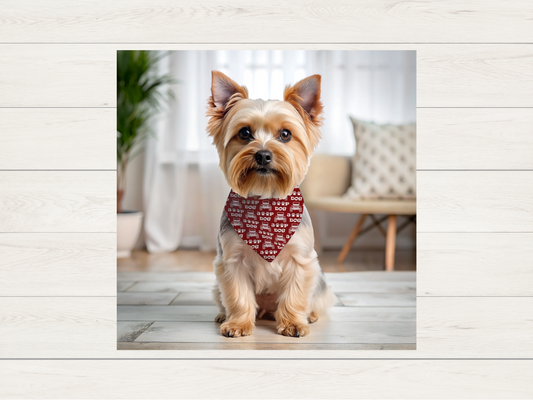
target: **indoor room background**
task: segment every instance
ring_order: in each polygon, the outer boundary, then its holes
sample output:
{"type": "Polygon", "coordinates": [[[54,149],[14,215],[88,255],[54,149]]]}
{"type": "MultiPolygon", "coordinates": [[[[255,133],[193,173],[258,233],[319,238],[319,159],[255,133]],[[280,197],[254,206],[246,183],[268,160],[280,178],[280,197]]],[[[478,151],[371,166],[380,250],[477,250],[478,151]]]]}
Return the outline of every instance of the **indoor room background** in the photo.
{"type": "MultiPolygon", "coordinates": [[[[322,100],[325,106],[322,139],[315,154],[354,156],[356,145],[349,115],[360,120],[384,124],[403,124],[416,122],[416,51],[261,51],[171,51],[160,62],[161,70],[172,75],[176,82],[172,86],[175,98],[160,115],[154,126],[155,134],[148,138],[145,151],[131,162],[126,175],[127,187],[123,203],[124,209],[142,210],[145,216],[142,233],[135,248],[147,248],[150,253],[163,253],[181,249],[199,249],[206,252],[214,251],[221,212],[229,190],[218,165],[218,155],[205,130],[207,122],[205,111],[211,83],[211,70],[218,70],[247,87],[251,98],[282,99],[284,86],[313,74],[322,74],[322,100]]],[[[357,220],[358,215],[316,211],[313,216],[319,250],[328,249],[339,251],[357,220]]],[[[353,248],[376,249],[381,257],[385,243],[383,236],[375,229],[355,240],[353,248]]],[[[401,250],[414,250],[416,243],[415,225],[411,225],[398,234],[396,245],[398,258],[398,267],[402,268],[401,250]]]]}

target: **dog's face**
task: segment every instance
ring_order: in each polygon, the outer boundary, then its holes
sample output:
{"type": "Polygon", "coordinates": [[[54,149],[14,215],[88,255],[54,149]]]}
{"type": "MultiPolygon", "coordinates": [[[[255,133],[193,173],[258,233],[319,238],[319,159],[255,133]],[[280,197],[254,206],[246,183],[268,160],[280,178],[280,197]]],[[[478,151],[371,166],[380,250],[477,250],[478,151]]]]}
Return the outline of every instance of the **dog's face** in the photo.
{"type": "Polygon", "coordinates": [[[235,192],[244,197],[255,195],[267,198],[284,198],[291,193],[295,186],[299,185],[307,172],[308,163],[320,138],[320,132],[322,105],[320,101],[320,75],[313,75],[290,87],[286,87],[284,94],[284,101],[274,100],[248,99],[248,90],[220,72],[212,71],[212,95],[208,100],[208,109],[207,114],[210,118],[207,128],[208,134],[213,138],[219,154],[221,168],[228,183],[235,192]]]}

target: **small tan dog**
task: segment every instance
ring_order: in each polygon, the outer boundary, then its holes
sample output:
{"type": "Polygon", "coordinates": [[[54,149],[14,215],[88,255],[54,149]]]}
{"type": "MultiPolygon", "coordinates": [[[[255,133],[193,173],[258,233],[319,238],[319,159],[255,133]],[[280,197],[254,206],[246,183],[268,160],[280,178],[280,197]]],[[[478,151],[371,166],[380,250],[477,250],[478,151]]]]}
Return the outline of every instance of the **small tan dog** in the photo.
{"type": "MultiPolygon", "coordinates": [[[[323,107],[320,100],[320,75],[313,75],[284,90],[284,101],[275,100],[249,99],[247,88],[239,85],[221,72],[212,71],[212,95],[208,100],[207,114],[210,118],[207,129],[217,148],[220,160],[220,167],[233,191],[243,197],[258,196],[262,199],[285,199],[303,180],[307,172],[309,161],[320,138],[321,115],[323,107]]],[[[215,320],[222,323],[219,331],[226,337],[250,336],[255,325],[256,316],[270,315],[276,319],[278,334],[301,338],[309,333],[309,322],[315,322],[319,316],[335,299],[326,283],[314,249],[314,235],[310,217],[304,206],[300,224],[292,237],[272,262],[266,261],[241,239],[223,212],[218,239],[217,256],[214,262],[217,284],[214,290],[214,296],[221,311],[215,320]]]]}

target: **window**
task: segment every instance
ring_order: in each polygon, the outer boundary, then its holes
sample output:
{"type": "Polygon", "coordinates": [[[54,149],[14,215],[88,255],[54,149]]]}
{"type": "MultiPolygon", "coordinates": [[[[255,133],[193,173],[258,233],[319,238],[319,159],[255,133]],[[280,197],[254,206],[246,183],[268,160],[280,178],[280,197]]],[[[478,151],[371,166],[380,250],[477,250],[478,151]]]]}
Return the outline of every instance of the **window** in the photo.
{"type": "Polygon", "coordinates": [[[173,56],[172,68],[181,86],[176,104],[174,134],[185,135],[181,142],[186,152],[209,151],[210,142],[205,133],[206,120],[205,113],[206,100],[210,93],[210,82],[211,70],[219,70],[240,84],[247,86],[251,98],[282,99],[284,87],[312,74],[320,74],[322,78],[322,100],[325,106],[324,112],[325,122],[322,128],[323,136],[318,152],[347,155],[354,154],[355,145],[349,116],[378,123],[407,123],[416,121],[416,51],[353,51],[267,50],[249,51],[225,50],[221,51],[177,51],[173,56]]]}

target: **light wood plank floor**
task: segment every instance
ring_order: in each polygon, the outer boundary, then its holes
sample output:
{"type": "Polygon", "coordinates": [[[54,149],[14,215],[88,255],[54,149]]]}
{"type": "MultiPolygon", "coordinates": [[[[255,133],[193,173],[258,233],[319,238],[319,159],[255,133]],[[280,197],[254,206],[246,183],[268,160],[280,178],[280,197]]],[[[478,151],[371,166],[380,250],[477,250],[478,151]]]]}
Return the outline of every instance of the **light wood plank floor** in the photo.
{"type": "MultiPolygon", "coordinates": [[[[326,272],[327,281],[338,299],[337,304],[311,326],[311,333],[303,338],[289,338],[276,334],[275,321],[259,320],[253,335],[241,338],[225,338],[219,334],[219,324],[213,321],[218,311],[212,298],[211,290],[214,284],[214,276],[211,266],[213,255],[192,251],[181,251],[162,256],[154,256],[141,251],[135,253],[131,259],[120,259],[117,286],[118,298],[118,349],[176,350],[193,349],[262,349],[279,350],[332,349],[338,350],[371,349],[416,349],[416,281],[415,272],[403,271],[388,273],[381,271],[355,272],[362,267],[369,264],[377,269],[379,255],[367,254],[340,267],[334,262],[322,262],[323,269],[337,272],[326,272]]],[[[406,253],[404,269],[415,269],[406,253]]]]}
{"type": "MultiPolygon", "coordinates": [[[[215,257],[215,252],[202,252],[195,250],[179,250],[172,253],[156,254],[150,254],[144,250],[135,250],[130,258],[117,259],[118,271],[154,271],[169,272],[198,271],[213,272],[212,264],[215,257]]],[[[343,263],[339,264],[337,260],[340,250],[328,250],[321,253],[319,259],[322,270],[326,272],[369,271],[384,271],[385,255],[384,249],[363,250],[353,249],[347,256],[343,263]]],[[[395,259],[395,271],[416,271],[416,249],[397,249],[395,259]]]]}

